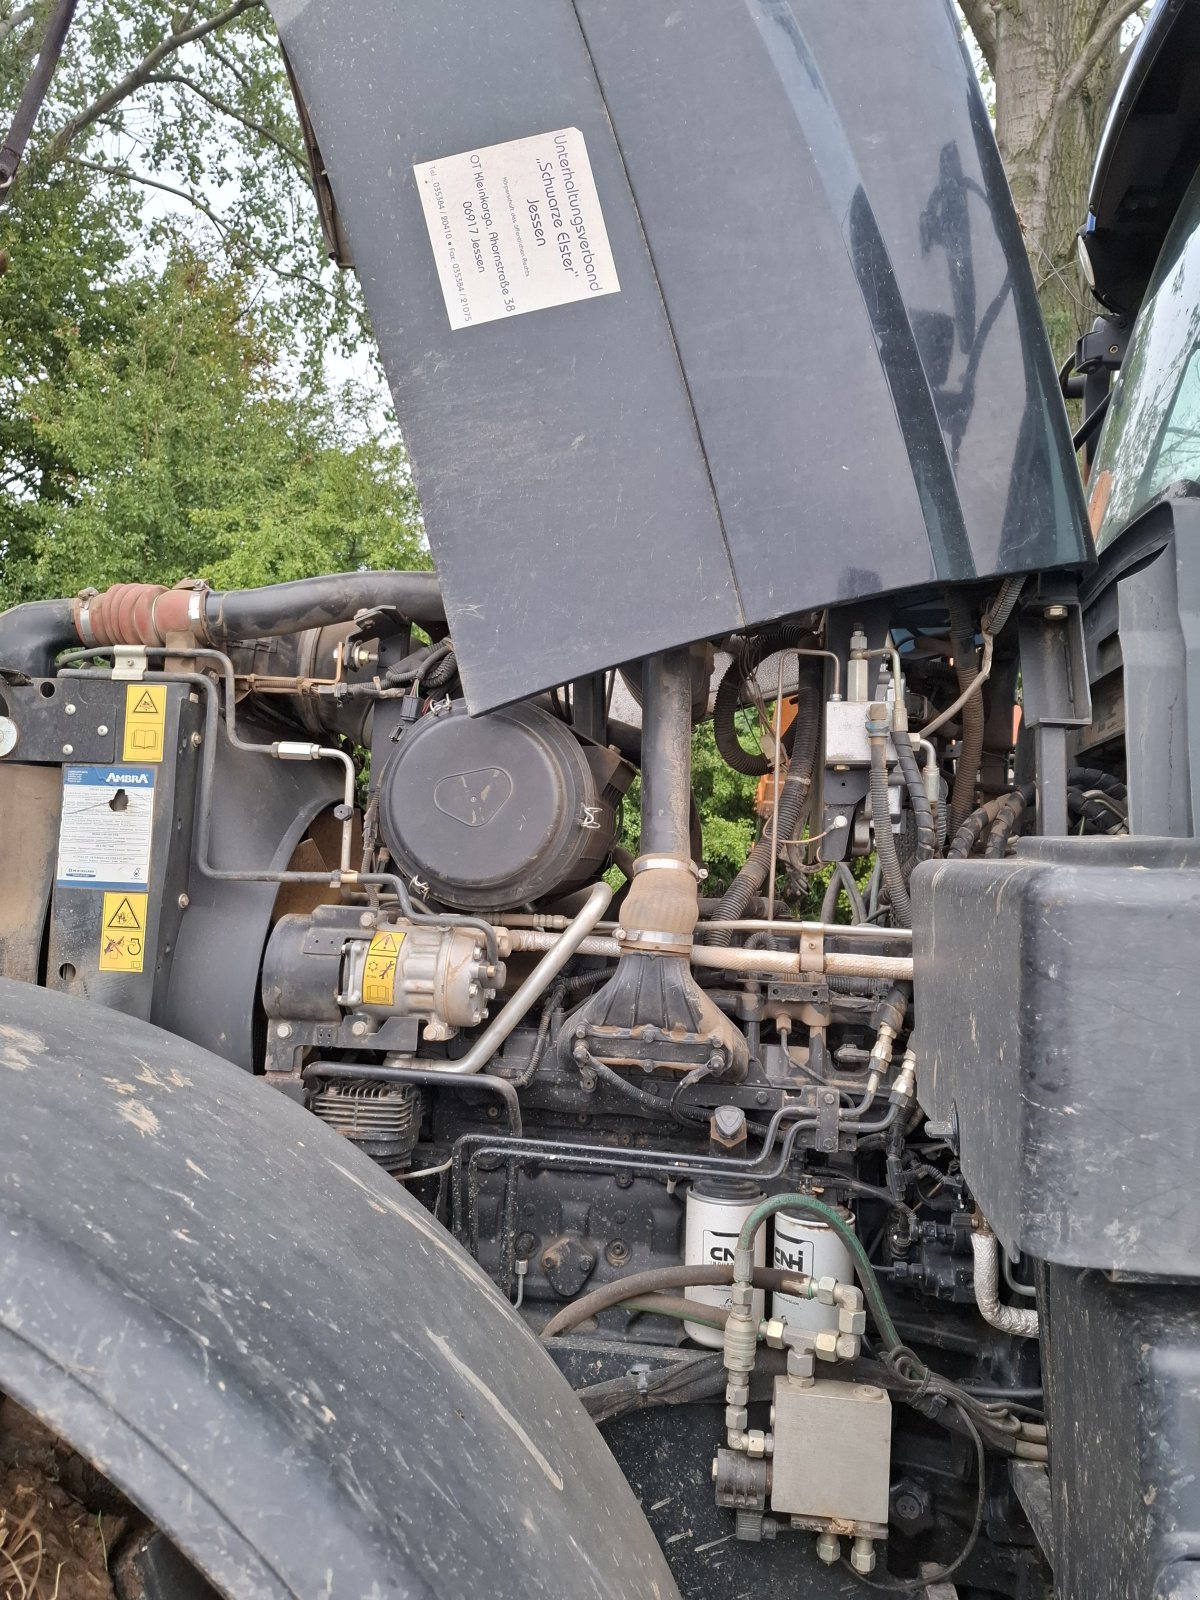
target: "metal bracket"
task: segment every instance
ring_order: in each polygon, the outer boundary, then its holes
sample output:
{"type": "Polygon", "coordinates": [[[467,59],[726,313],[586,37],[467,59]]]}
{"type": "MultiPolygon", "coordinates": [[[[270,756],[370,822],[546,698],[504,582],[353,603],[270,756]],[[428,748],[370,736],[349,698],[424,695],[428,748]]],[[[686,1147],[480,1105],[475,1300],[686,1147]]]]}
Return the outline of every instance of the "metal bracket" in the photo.
{"type": "Polygon", "coordinates": [[[143,679],[148,668],[146,647],[138,645],[122,645],[115,648],[112,672],[112,679],[119,681],[139,681],[143,679]]]}

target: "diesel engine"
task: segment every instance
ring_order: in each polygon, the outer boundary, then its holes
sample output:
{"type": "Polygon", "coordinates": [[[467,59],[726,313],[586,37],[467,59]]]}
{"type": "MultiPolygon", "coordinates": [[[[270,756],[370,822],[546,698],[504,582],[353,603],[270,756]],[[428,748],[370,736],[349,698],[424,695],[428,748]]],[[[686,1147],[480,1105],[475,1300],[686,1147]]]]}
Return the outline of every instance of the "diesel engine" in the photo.
{"type": "MultiPolygon", "coordinates": [[[[31,670],[5,673],[1,727],[10,917],[0,948],[6,972],[153,1021],[238,1063],[366,1152],[448,1227],[551,1350],[635,1479],[640,1453],[710,1481],[685,1512],[767,1556],[771,1541],[811,1537],[818,1559],[870,1574],[887,1539],[891,1571],[950,1572],[971,1555],[1003,1593],[1035,1593],[1041,1561],[1009,1466],[1046,1460],[1031,1263],[1001,1246],[960,1161],[959,1089],[944,1106],[938,1055],[973,996],[940,994],[932,1017],[914,993],[913,900],[934,901],[947,862],[1002,870],[1038,805],[1030,753],[1063,731],[1036,703],[1068,685],[1081,613],[1047,581],[1012,579],[894,609],[849,605],[674,650],[473,716],[462,697],[454,640],[430,574],[347,574],[252,592],[130,586],[6,614],[31,670]],[[697,739],[743,779],[756,842],[727,882],[710,876],[691,772],[697,739]],[[1020,630],[1039,638],[1041,667],[1025,665],[1025,720],[1013,739],[1020,630]]],[[[1070,769],[1060,796],[1073,834],[1124,833],[1127,791],[1112,771],[1070,769]]]]}

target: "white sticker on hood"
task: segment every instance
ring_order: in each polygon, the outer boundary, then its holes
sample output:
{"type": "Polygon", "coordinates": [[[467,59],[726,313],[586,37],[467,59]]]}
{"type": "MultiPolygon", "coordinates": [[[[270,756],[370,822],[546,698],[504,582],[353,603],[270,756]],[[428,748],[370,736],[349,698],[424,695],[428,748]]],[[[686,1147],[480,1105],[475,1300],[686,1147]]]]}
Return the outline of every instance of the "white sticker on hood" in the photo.
{"type": "Polygon", "coordinates": [[[414,167],[450,323],[454,329],[618,292],[620,287],[583,135],[577,128],[566,128],[422,163],[414,167]]]}

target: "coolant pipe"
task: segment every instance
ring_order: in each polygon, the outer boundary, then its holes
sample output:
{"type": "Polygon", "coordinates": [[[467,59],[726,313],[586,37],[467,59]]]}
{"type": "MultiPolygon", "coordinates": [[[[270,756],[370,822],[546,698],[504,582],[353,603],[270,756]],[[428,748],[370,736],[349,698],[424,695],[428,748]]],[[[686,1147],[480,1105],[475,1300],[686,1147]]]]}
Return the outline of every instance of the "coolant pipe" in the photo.
{"type": "MultiPolygon", "coordinates": [[[[720,971],[800,977],[802,972],[798,955],[787,951],[697,945],[689,952],[692,965],[720,971]]],[[[823,956],[821,971],[827,976],[909,982],[914,977],[912,956],[896,956],[826,950],[823,956]]],[[[536,930],[501,928],[499,932],[501,948],[510,953],[556,950],[560,936],[536,930]]],[[[613,960],[621,954],[621,946],[615,938],[590,936],[581,939],[576,954],[613,960]]],[[[853,932],[851,928],[835,926],[827,931],[840,935],[853,932]]],[[[894,935],[897,930],[880,930],[894,935]]]]}
{"type": "MultiPolygon", "coordinates": [[[[780,974],[804,980],[799,956],[788,952],[711,946],[696,946],[691,953],[693,965],[733,972],[780,974]]],[[[909,956],[891,956],[854,952],[825,951],[820,971],[831,976],[876,978],[908,982],[913,979],[913,958],[909,956]]]]}
{"type": "Polygon", "coordinates": [[[612,898],[612,889],[605,883],[599,883],[591,891],[584,906],[546,954],[463,1057],[438,1064],[436,1070],[451,1076],[466,1076],[480,1072],[574,955],[608,908],[612,898]]]}
{"type": "Polygon", "coordinates": [[[1015,1337],[1036,1338],[1039,1334],[1039,1316],[1036,1309],[1003,1304],[999,1297],[999,1242],[982,1216],[977,1216],[971,1238],[974,1263],[974,1290],[977,1307],[986,1322],[1000,1331],[1015,1337]]]}

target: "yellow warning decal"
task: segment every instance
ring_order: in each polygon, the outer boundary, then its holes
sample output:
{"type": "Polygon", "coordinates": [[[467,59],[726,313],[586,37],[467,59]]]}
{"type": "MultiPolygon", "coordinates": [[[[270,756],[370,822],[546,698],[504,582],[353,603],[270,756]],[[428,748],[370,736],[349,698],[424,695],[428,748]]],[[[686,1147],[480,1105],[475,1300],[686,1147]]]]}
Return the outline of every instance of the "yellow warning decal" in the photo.
{"type": "Polygon", "coordinates": [[[163,761],[166,685],[147,685],[135,682],[127,685],[123,753],[124,762],[157,763],[163,761]]]}
{"type": "Polygon", "coordinates": [[[364,965],[363,984],[363,1004],[390,1007],[395,1004],[394,997],[397,961],[400,944],[404,937],[402,932],[381,932],[374,935],[369,945],[364,965]]]}
{"type": "Polygon", "coordinates": [[[99,970],[138,973],[143,972],[148,896],[144,893],[129,893],[105,891],[104,895],[99,964],[99,970]]]}

